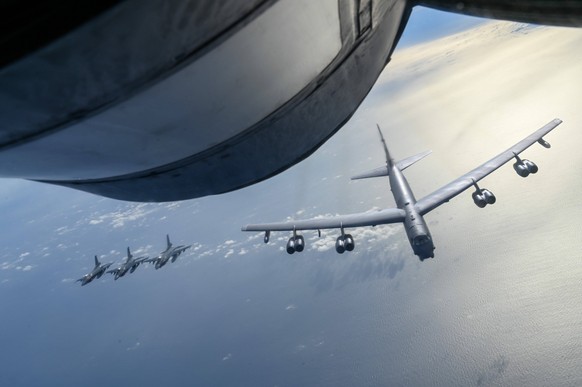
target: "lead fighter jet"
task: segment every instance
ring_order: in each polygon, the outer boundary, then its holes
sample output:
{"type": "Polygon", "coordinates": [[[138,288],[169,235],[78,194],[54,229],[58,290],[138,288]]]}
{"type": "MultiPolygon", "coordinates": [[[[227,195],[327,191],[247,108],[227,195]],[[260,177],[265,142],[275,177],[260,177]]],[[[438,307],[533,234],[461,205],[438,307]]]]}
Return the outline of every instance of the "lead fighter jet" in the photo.
{"type": "Polygon", "coordinates": [[[146,261],[148,257],[146,256],[134,258],[130,251],[129,246],[127,249],[127,257],[125,261],[119,267],[106,272],[114,275],[114,279],[116,280],[121,277],[123,277],[129,270],[129,273],[133,273],[137,268],[142,263],[146,261]]]}
{"type": "Polygon", "coordinates": [[[98,259],[96,254],[94,258],[95,262],[95,265],[92,271],[76,281],[77,282],[81,282],[81,287],[91,282],[95,279],[97,279],[101,277],[112,264],[112,263],[101,264],[98,259]]]}
{"type": "Polygon", "coordinates": [[[182,253],[186,250],[192,246],[190,245],[182,245],[174,247],[170,241],[169,234],[166,238],[167,242],[167,248],[156,257],[144,260],[148,262],[154,263],[155,270],[164,266],[169,260],[173,263],[181,253],[182,253]]]}
{"type": "Polygon", "coordinates": [[[422,261],[427,258],[434,258],[434,244],[428,227],[423,216],[472,186],[475,190],[472,194],[473,202],[480,208],[496,203],[496,198],[489,189],[482,188],[476,183],[509,161],[515,159],[513,167],[517,174],[522,177],[537,173],[538,167],[531,161],[519,158],[519,154],[536,142],[549,149],[551,145],[541,138],[563,122],[559,119],[555,119],[513,146],[473,170],[417,201],[402,171],[426,156],[431,152],[425,152],[396,162],[391,158],[379,125],[378,130],[386,157],[386,165],[351,179],[359,179],[383,176],[389,176],[391,188],[397,207],[378,211],[324,218],[277,223],[250,225],[242,227],[242,231],[265,231],[264,242],[268,243],[271,231],[292,231],[293,233],[287,244],[286,250],[290,254],[303,251],[305,246],[304,237],[296,232],[302,230],[315,230],[339,228],[341,233],[336,242],[336,251],[341,254],[354,249],[355,245],[352,235],[344,233],[346,228],[371,226],[394,223],[403,223],[413,252],[422,261]]]}

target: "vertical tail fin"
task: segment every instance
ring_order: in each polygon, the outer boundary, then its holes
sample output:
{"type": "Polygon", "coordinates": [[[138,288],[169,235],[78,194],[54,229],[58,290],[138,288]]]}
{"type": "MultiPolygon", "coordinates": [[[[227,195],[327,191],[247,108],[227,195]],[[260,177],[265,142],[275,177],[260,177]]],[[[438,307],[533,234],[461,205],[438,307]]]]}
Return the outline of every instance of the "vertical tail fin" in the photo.
{"type": "Polygon", "coordinates": [[[384,150],[386,159],[386,163],[389,168],[391,168],[393,164],[393,161],[389,153],[385,140],[380,128],[379,124],[377,124],[377,126],[380,137],[384,150]]]}
{"type": "Polygon", "coordinates": [[[169,249],[172,245],[170,241],[169,235],[168,233],[166,237],[167,241],[167,248],[169,249]]]}
{"type": "Polygon", "coordinates": [[[127,261],[129,261],[132,257],[132,255],[130,251],[130,247],[127,247],[127,261]]]}
{"type": "Polygon", "coordinates": [[[97,255],[96,254],[94,258],[95,262],[95,267],[99,266],[100,264],[99,260],[98,259],[97,255]]]}

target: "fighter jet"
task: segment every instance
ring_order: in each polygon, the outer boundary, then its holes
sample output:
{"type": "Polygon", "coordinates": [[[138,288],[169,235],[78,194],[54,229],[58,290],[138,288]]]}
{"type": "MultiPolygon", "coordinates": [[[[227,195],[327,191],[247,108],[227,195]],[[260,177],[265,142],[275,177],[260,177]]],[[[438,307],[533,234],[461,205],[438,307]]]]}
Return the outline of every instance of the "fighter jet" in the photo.
{"type": "Polygon", "coordinates": [[[129,246],[127,249],[127,257],[124,263],[122,263],[119,267],[112,270],[106,272],[114,275],[114,279],[116,280],[121,277],[123,277],[129,270],[129,273],[133,273],[141,263],[145,262],[149,257],[145,256],[134,258],[130,251],[129,246]]]}
{"type": "Polygon", "coordinates": [[[169,260],[173,263],[181,253],[182,253],[186,250],[192,246],[190,245],[182,245],[174,247],[170,241],[169,235],[167,235],[167,248],[156,257],[144,260],[148,262],[154,263],[155,270],[164,266],[169,260]]]}
{"type": "Polygon", "coordinates": [[[550,144],[542,138],[561,123],[561,119],[554,119],[510,148],[474,169],[417,201],[402,171],[427,156],[431,152],[424,152],[396,162],[391,157],[379,125],[378,130],[385,154],[387,164],[366,173],[352,177],[352,180],[388,176],[392,193],[397,207],[362,213],[279,223],[248,225],[243,227],[241,231],[265,231],[264,243],[269,241],[271,231],[291,231],[292,235],[287,244],[286,251],[290,254],[303,251],[305,247],[304,237],[296,232],[303,230],[316,230],[338,228],[341,234],[336,241],[336,251],[340,254],[354,250],[355,242],[351,234],[345,233],[345,229],[395,223],[403,224],[414,254],[422,261],[427,258],[434,258],[435,245],[424,217],[428,213],[471,187],[475,189],[471,196],[475,204],[480,208],[494,204],[497,199],[492,192],[479,186],[478,182],[511,160],[515,160],[513,168],[518,175],[524,178],[538,172],[538,166],[529,160],[520,158],[519,154],[537,142],[546,148],[550,148],[550,144]]]}
{"type": "Polygon", "coordinates": [[[95,266],[92,271],[76,281],[77,282],[81,282],[81,287],[91,282],[95,279],[100,278],[113,263],[100,264],[98,258],[96,254],[94,258],[95,262],[95,266]]]}

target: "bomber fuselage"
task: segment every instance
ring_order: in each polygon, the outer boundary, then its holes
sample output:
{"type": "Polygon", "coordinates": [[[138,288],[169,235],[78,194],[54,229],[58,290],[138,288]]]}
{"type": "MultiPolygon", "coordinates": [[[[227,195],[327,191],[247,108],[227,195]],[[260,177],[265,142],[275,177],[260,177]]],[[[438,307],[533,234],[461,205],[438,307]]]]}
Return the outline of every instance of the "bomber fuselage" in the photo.
{"type": "Polygon", "coordinates": [[[403,224],[410,244],[415,254],[422,260],[434,257],[434,249],[435,249],[429,229],[422,215],[415,209],[416,199],[409,185],[407,180],[400,169],[391,161],[389,166],[390,170],[389,176],[391,188],[397,207],[405,211],[406,215],[403,224]]]}

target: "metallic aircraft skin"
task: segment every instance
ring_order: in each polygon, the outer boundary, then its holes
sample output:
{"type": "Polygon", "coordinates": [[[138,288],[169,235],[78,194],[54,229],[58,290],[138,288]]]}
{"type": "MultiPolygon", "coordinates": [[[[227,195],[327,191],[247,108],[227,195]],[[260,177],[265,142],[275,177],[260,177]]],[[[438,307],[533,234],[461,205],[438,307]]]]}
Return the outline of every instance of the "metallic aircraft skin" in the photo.
{"type": "Polygon", "coordinates": [[[170,241],[169,235],[166,236],[167,245],[166,249],[160,253],[157,257],[146,259],[145,262],[155,263],[154,264],[155,269],[158,269],[164,266],[168,261],[175,262],[179,255],[192,246],[190,245],[180,245],[174,247],[170,241]]]}
{"type": "Polygon", "coordinates": [[[582,26],[582,4],[579,0],[567,1],[545,0],[513,0],[509,1],[505,0],[416,0],[414,5],[419,5],[436,9],[441,11],[457,13],[477,17],[505,20],[537,24],[561,26],[578,27],[582,26]]]}
{"type": "Polygon", "coordinates": [[[28,10],[26,1],[0,15],[12,31],[0,44],[4,51],[0,66],[0,176],[23,178],[65,186],[123,200],[159,202],[188,199],[235,190],[274,176],[312,154],[351,117],[386,66],[415,5],[504,19],[573,26],[582,26],[582,1],[559,2],[532,0],[463,1],[441,0],[410,1],[402,0],[247,0],[121,1],[109,0],[92,7],[65,0],[61,3],[69,12],[60,12],[58,7],[46,6],[48,18],[34,17],[25,25],[10,24],[10,19],[25,21],[28,10]]]}
{"type": "Polygon", "coordinates": [[[108,263],[104,264],[100,263],[96,254],[94,258],[95,265],[92,271],[76,281],[77,282],[81,282],[81,287],[91,282],[95,279],[99,279],[113,263],[108,263]]]}
{"type": "Polygon", "coordinates": [[[126,259],[119,267],[112,270],[106,272],[114,275],[114,281],[126,275],[126,273],[133,273],[141,263],[145,262],[149,258],[146,256],[134,258],[130,251],[129,246],[127,249],[127,255],[126,259]]]}
{"type": "Polygon", "coordinates": [[[340,254],[354,249],[355,243],[352,235],[344,233],[346,228],[373,226],[381,224],[403,223],[409,242],[414,253],[422,261],[427,258],[434,258],[434,244],[424,216],[432,210],[445,203],[470,187],[475,187],[472,197],[475,204],[481,208],[496,202],[496,197],[488,190],[480,187],[476,183],[509,161],[515,159],[513,167],[517,174],[522,177],[537,173],[538,167],[531,161],[519,158],[519,154],[536,142],[547,148],[551,146],[542,138],[563,121],[555,119],[497,156],[417,201],[402,170],[425,157],[427,152],[396,162],[391,158],[379,125],[378,130],[386,158],[386,165],[351,179],[357,179],[384,176],[389,176],[390,185],[396,204],[396,208],[325,218],[319,218],[278,223],[248,225],[243,227],[241,231],[265,231],[265,244],[269,241],[271,231],[289,231],[293,233],[287,244],[287,253],[303,252],[305,245],[304,237],[296,232],[303,230],[317,230],[339,228],[341,233],[336,242],[336,251],[340,254]]]}

